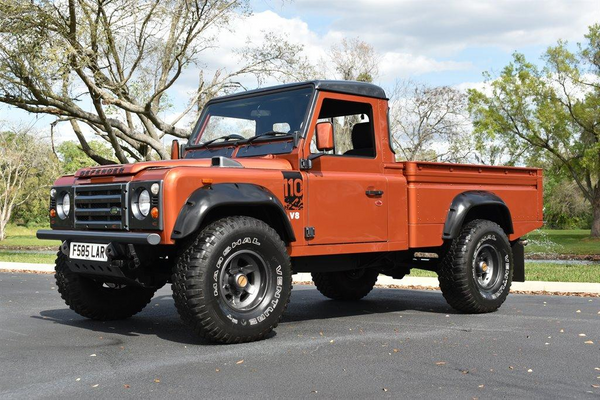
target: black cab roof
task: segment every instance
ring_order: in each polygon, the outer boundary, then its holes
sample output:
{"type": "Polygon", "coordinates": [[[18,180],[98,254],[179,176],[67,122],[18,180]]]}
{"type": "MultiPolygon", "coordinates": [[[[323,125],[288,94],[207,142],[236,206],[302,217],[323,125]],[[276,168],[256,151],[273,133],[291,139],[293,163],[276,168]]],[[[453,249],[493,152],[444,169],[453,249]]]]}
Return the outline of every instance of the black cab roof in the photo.
{"type": "Polygon", "coordinates": [[[312,86],[317,90],[355,95],[383,99],[387,99],[385,92],[382,88],[376,85],[369,83],[355,81],[335,80],[315,80],[309,81],[285,84],[251,90],[215,98],[210,102],[228,99],[234,97],[251,95],[273,91],[290,89],[300,87],[312,86]]]}

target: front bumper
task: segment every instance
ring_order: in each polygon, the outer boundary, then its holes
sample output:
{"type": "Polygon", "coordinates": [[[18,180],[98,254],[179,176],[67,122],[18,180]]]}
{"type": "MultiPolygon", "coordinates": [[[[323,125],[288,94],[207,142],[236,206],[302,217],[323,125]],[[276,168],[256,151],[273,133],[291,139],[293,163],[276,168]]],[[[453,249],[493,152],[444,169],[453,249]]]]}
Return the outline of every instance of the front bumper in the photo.
{"type": "Polygon", "coordinates": [[[144,233],[92,231],[62,230],[38,230],[36,234],[37,239],[71,241],[79,241],[95,243],[109,243],[113,242],[131,244],[156,245],[160,243],[160,236],[156,233],[144,233]]]}

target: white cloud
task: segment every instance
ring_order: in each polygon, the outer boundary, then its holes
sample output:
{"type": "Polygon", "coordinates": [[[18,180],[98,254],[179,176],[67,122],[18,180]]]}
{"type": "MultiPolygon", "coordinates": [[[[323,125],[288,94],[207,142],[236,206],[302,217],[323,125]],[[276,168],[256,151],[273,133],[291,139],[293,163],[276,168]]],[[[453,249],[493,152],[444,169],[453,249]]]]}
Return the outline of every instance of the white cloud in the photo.
{"type": "MultiPolygon", "coordinates": [[[[304,49],[303,54],[315,64],[330,63],[329,51],[332,46],[340,43],[345,36],[341,31],[330,30],[320,34],[310,28],[308,23],[297,17],[287,18],[279,15],[272,11],[266,11],[252,14],[248,19],[235,19],[229,30],[223,30],[219,32],[216,47],[202,53],[201,61],[208,77],[218,69],[224,69],[231,72],[240,67],[242,61],[235,53],[249,42],[255,45],[263,44],[266,32],[273,32],[287,39],[290,43],[301,44],[304,49]]],[[[439,61],[432,57],[404,51],[384,51],[376,47],[375,50],[381,54],[380,71],[380,80],[385,81],[392,81],[396,78],[435,72],[455,70],[462,70],[470,68],[471,64],[467,62],[445,61],[439,61]]],[[[185,72],[174,88],[178,96],[187,98],[198,84],[198,72],[196,68],[190,67],[185,72]]],[[[246,77],[241,81],[250,88],[256,86],[256,81],[250,77],[246,77]]],[[[277,84],[276,80],[272,79],[266,81],[264,85],[277,84]]],[[[332,71],[331,67],[320,65],[324,70],[332,71]]]]}
{"type": "MultiPolygon", "coordinates": [[[[471,62],[452,60],[462,49],[472,49],[474,54],[468,58],[477,64],[477,47],[498,47],[510,51],[529,45],[551,45],[558,39],[582,40],[588,26],[600,17],[600,2],[583,0],[530,0],[522,1],[500,0],[491,1],[473,0],[441,1],[425,0],[296,0],[285,5],[287,17],[272,11],[257,12],[248,18],[234,18],[227,30],[212,31],[215,37],[214,48],[202,52],[198,66],[189,66],[169,93],[175,108],[168,110],[167,120],[171,119],[186,107],[187,101],[198,86],[198,74],[202,69],[207,77],[219,69],[235,71],[241,63],[236,51],[246,46],[247,39],[257,45],[263,43],[266,32],[273,32],[284,36],[292,43],[304,45],[304,55],[315,63],[327,62],[329,49],[346,37],[357,37],[372,45],[382,58],[379,64],[380,82],[388,83],[398,78],[407,78],[434,72],[467,71],[479,74],[471,62]]],[[[73,138],[69,124],[59,124],[60,137],[73,138]]],[[[470,87],[483,88],[483,82],[464,82],[455,86],[463,90],[470,87]]],[[[241,82],[250,89],[256,86],[256,80],[246,76],[241,82]]],[[[41,125],[48,126],[49,120],[42,119],[41,125]]],[[[264,85],[277,84],[272,78],[264,85]]],[[[187,125],[191,121],[187,119],[180,124],[187,125]]],[[[465,79],[477,80],[474,76],[465,79]]]]}
{"type": "Polygon", "coordinates": [[[491,95],[491,87],[490,83],[484,81],[480,81],[478,82],[463,82],[453,86],[457,89],[465,92],[470,89],[475,89],[486,94],[487,95],[491,95]]]}
{"type": "Polygon", "coordinates": [[[438,61],[432,58],[420,55],[415,55],[408,53],[389,52],[384,54],[379,66],[382,81],[392,81],[396,78],[405,78],[419,75],[431,72],[437,72],[468,69],[472,66],[470,62],[442,61],[438,61]]]}
{"type": "Polygon", "coordinates": [[[528,0],[524,1],[504,0],[485,1],[479,0],[440,1],[426,0],[335,0],[325,3],[321,0],[295,0],[299,12],[327,15],[334,19],[329,29],[343,36],[358,36],[383,51],[392,51],[441,56],[451,55],[469,46],[498,46],[510,51],[528,45],[548,45],[560,38],[569,40],[580,40],[590,25],[598,21],[600,14],[600,2],[593,0],[528,0]]]}

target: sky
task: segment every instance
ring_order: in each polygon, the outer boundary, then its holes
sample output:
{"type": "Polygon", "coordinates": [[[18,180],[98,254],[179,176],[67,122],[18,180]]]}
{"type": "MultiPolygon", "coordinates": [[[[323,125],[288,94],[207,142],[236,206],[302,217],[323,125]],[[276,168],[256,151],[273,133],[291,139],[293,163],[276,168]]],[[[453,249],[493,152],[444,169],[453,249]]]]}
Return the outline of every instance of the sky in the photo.
{"type": "Polygon", "coordinates": [[[256,18],[263,19],[264,26],[296,26],[289,38],[293,41],[294,36],[310,50],[316,47],[325,51],[343,38],[357,37],[373,46],[383,58],[380,64],[380,84],[385,85],[398,78],[410,78],[434,85],[464,85],[470,82],[481,82],[483,71],[499,72],[511,59],[512,52],[523,52],[530,61],[538,61],[545,49],[560,39],[567,40],[574,46],[583,39],[589,25],[600,22],[600,1],[574,0],[533,0],[528,1],[502,0],[455,0],[451,1],[415,0],[402,1],[398,0],[298,0],[284,3],[270,0],[252,0],[256,18]]]}
{"type": "MultiPolygon", "coordinates": [[[[233,20],[230,31],[219,32],[218,48],[204,54],[202,61],[206,69],[235,68],[237,61],[232,54],[249,38],[258,45],[269,31],[284,35],[289,42],[303,44],[304,54],[312,60],[322,60],[327,58],[332,45],[338,44],[344,38],[357,38],[371,45],[380,58],[377,84],[389,88],[396,79],[409,79],[435,86],[448,85],[463,89],[480,86],[486,70],[496,75],[510,60],[515,51],[525,54],[528,60],[538,62],[545,49],[560,39],[567,40],[572,49],[576,49],[576,43],[582,41],[589,25],[600,22],[600,1],[578,0],[493,0],[447,0],[249,0],[253,13],[249,18],[233,20]]],[[[33,124],[37,130],[46,131],[52,119],[35,117],[0,105],[0,120],[33,124]]],[[[190,68],[184,74],[171,95],[177,109],[197,82],[198,70],[190,68]]],[[[58,131],[58,140],[74,139],[67,124],[63,124],[58,131]]],[[[253,80],[248,80],[248,86],[257,85],[253,80]]]]}

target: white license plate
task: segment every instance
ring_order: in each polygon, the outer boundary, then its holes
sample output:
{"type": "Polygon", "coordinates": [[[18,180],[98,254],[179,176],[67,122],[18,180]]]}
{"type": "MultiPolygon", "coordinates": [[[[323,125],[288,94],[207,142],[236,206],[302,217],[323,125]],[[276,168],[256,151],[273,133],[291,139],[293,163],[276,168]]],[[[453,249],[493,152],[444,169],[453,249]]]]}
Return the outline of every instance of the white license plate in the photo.
{"type": "Polygon", "coordinates": [[[108,245],[106,244],[79,243],[76,242],[70,242],[70,259],[78,259],[92,261],[108,261],[106,250],[108,245]]]}

